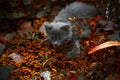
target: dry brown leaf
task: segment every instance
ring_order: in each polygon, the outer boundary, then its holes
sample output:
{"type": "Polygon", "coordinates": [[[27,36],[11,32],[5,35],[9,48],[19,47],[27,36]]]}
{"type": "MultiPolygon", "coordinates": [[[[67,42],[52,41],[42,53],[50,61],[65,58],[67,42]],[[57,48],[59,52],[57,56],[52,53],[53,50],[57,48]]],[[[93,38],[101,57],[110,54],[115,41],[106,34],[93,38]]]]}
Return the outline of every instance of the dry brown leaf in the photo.
{"type": "Polygon", "coordinates": [[[120,42],[118,41],[108,41],[106,42],[101,44],[93,48],[89,51],[88,50],[88,54],[91,54],[99,50],[109,47],[116,46],[120,46],[120,42]]]}

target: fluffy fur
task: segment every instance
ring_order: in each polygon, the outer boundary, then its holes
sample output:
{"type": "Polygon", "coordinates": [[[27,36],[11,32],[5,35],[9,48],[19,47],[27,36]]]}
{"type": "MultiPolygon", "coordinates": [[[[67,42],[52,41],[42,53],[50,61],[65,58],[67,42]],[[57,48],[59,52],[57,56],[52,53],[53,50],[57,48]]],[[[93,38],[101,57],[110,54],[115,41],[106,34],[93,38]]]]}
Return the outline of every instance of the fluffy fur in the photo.
{"type": "MultiPolygon", "coordinates": [[[[75,23],[67,19],[70,17],[75,17],[79,19],[82,18],[91,18],[95,16],[96,16],[97,12],[97,10],[94,6],[80,2],[73,2],[75,3],[71,3],[71,4],[66,6],[65,8],[60,11],[58,15],[57,15],[53,21],[54,22],[49,23],[49,22],[44,23],[44,30],[45,28],[44,32],[48,39],[53,45],[58,45],[56,46],[62,45],[64,44],[66,40],[71,40],[72,42],[67,45],[69,46],[68,49],[65,54],[69,56],[70,57],[75,58],[80,56],[80,47],[79,49],[80,45],[79,42],[76,37],[76,35],[72,32],[72,28],[76,25],[75,23]]],[[[88,28],[84,26],[82,27],[85,27],[85,31],[87,32],[84,32],[80,35],[83,36],[88,36],[88,35],[90,32],[89,26],[88,28]]],[[[83,23],[81,22],[79,22],[79,24],[81,27],[83,23]]]]}

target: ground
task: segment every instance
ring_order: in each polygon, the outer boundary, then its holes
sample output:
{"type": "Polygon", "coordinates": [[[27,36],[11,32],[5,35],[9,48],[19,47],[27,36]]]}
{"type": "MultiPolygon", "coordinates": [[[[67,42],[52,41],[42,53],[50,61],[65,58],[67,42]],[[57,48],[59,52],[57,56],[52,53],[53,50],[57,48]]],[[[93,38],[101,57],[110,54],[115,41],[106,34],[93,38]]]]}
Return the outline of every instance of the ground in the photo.
{"type": "MultiPolygon", "coordinates": [[[[0,35],[0,44],[6,45],[5,46],[5,47],[0,54],[0,75],[4,75],[0,78],[0,80],[45,80],[41,75],[40,77],[41,73],[42,73],[46,71],[50,72],[50,76],[51,80],[119,80],[120,78],[120,46],[113,46],[101,49],[91,54],[88,54],[89,51],[96,46],[108,41],[110,40],[106,39],[106,35],[113,33],[112,31],[109,32],[103,31],[101,35],[94,31],[96,30],[95,27],[92,29],[92,33],[90,34],[90,38],[85,38],[79,39],[80,45],[81,53],[80,57],[76,58],[70,58],[63,54],[63,53],[67,47],[67,45],[63,46],[58,49],[52,47],[52,45],[48,42],[43,43],[43,42],[46,38],[43,33],[40,32],[39,29],[45,21],[52,20],[54,16],[58,13],[59,9],[58,8],[50,12],[54,15],[43,16],[30,21],[23,18],[18,21],[19,27],[20,28],[16,29],[9,33],[5,32],[1,32],[0,35]],[[54,14],[52,13],[57,12],[54,14]],[[11,34],[9,35],[6,34],[11,34]]],[[[79,33],[79,31],[77,35],[81,34],[79,33]]],[[[94,25],[89,24],[92,26],[94,25]]],[[[48,80],[50,79],[45,79],[48,80]]]]}

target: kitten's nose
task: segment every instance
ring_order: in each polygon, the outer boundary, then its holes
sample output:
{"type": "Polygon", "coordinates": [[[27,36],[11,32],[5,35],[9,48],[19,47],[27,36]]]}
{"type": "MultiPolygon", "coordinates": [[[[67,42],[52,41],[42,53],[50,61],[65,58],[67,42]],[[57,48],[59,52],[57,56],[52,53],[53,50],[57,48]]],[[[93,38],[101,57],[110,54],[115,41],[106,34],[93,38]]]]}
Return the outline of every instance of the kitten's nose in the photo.
{"type": "Polygon", "coordinates": [[[55,41],[54,44],[57,45],[58,43],[59,42],[55,41]]]}
{"type": "Polygon", "coordinates": [[[53,45],[53,49],[54,47],[55,49],[59,48],[58,42],[56,40],[53,45]]]}
{"type": "Polygon", "coordinates": [[[56,46],[59,46],[61,44],[57,41],[53,41],[52,44],[56,46]]]}

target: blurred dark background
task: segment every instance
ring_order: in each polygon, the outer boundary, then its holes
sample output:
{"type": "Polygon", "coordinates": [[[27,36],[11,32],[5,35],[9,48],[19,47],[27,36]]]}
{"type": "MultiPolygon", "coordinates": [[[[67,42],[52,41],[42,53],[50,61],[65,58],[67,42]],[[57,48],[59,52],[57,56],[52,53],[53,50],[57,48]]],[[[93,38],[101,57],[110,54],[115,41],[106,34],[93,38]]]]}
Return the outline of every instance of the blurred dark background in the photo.
{"type": "Polygon", "coordinates": [[[17,24],[19,20],[29,20],[31,21],[42,16],[50,17],[51,19],[58,13],[54,13],[53,15],[52,11],[59,10],[61,10],[64,6],[65,8],[65,5],[75,1],[82,1],[86,3],[88,3],[94,5],[99,8],[99,10],[100,14],[105,15],[106,9],[110,12],[106,15],[110,17],[108,18],[115,21],[114,22],[118,24],[120,23],[119,18],[120,20],[120,1],[118,0],[0,0],[0,31],[8,31],[6,32],[13,30],[15,30],[20,26],[17,24]]]}

